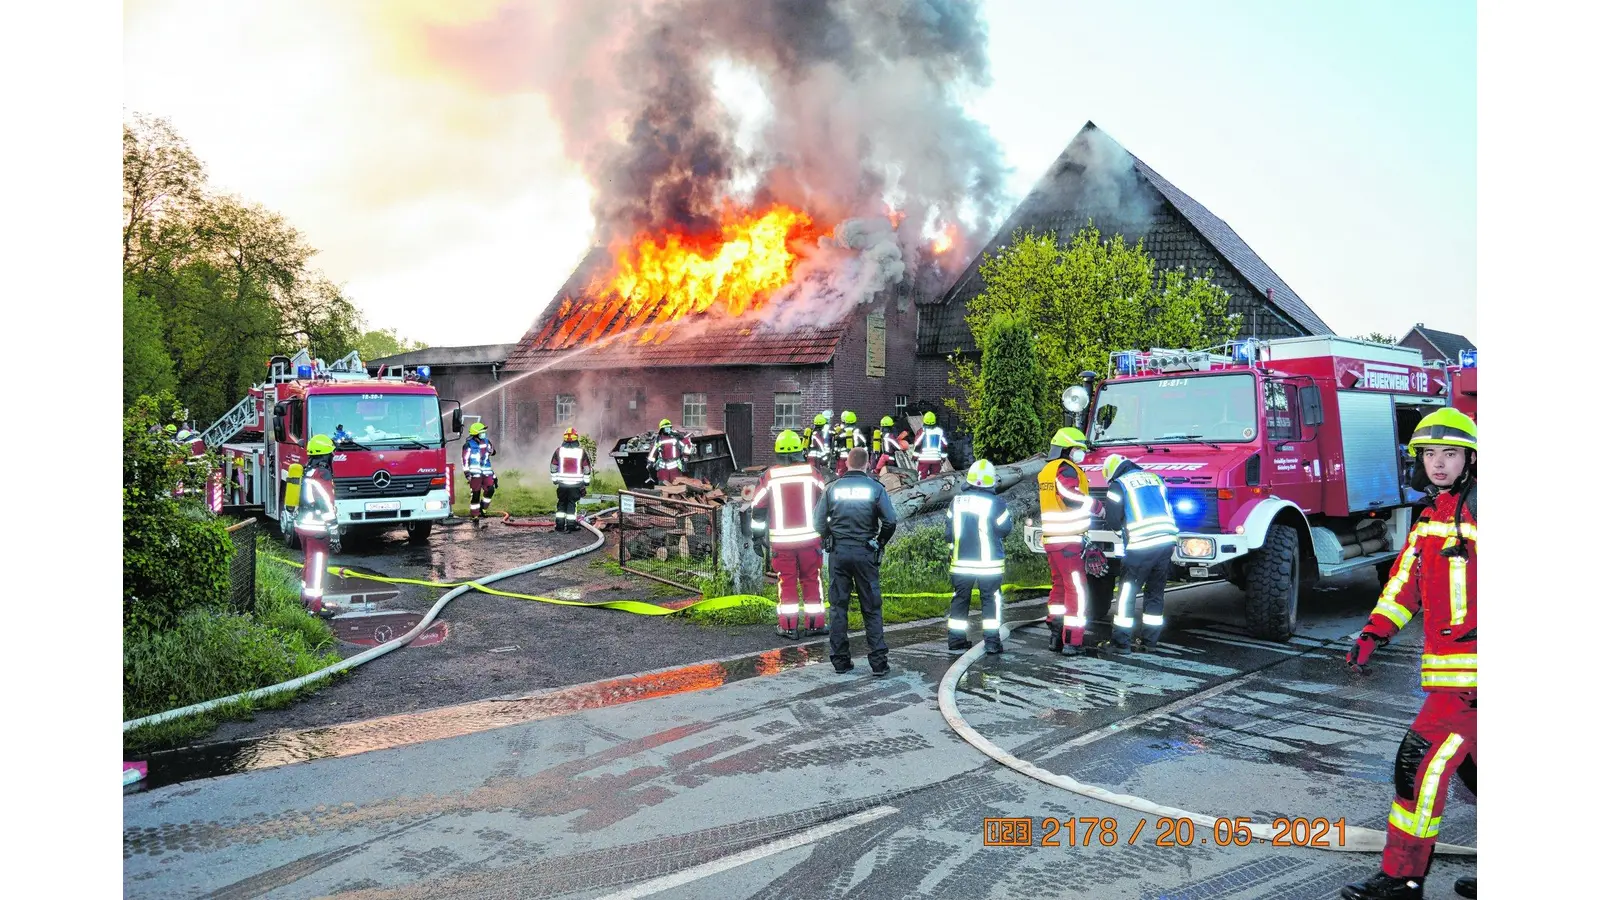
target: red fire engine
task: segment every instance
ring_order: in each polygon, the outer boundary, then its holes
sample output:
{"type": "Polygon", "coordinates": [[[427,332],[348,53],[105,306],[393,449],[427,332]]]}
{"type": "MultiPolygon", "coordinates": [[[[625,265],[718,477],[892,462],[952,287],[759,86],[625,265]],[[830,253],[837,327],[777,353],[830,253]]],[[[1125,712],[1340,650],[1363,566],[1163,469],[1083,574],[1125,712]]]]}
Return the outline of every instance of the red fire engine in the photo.
{"type": "MultiPolygon", "coordinates": [[[[1093,372],[1063,395],[1063,402],[1085,428],[1092,449],[1084,461],[1094,496],[1104,498],[1103,461],[1116,452],[1164,478],[1181,533],[1173,554],[1174,580],[1230,580],[1245,591],[1244,606],[1251,633],[1264,639],[1285,640],[1294,634],[1301,595],[1320,579],[1372,566],[1386,573],[1412,525],[1413,505],[1423,497],[1408,486],[1406,444],[1420,417],[1467,393],[1473,398],[1469,413],[1475,417],[1475,362],[1452,373],[1425,366],[1419,350],[1325,335],[1267,341],[1244,340],[1206,351],[1152,349],[1112,354],[1111,375],[1096,386],[1093,372]]],[[[1090,615],[1102,619],[1109,606],[1122,548],[1120,538],[1093,522],[1087,539],[1111,562],[1106,576],[1090,579],[1090,615]]],[[[1025,532],[1033,551],[1042,552],[1036,527],[1025,532]]]]}
{"type": "Polygon", "coordinates": [[[434,523],[450,515],[450,476],[443,430],[441,403],[456,403],[449,422],[456,437],[462,432],[462,414],[459,402],[439,399],[426,367],[370,376],[356,352],[329,366],[302,350],[294,357],[273,357],[268,380],[250,389],[250,394],[202,435],[208,446],[221,446],[225,492],[229,504],[261,507],[268,517],[277,520],[286,543],[295,544],[291,509],[286,516],[282,502],[290,465],[306,463],[305,444],[311,436],[322,433],[334,439],[333,474],[340,532],[346,536],[356,529],[386,529],[403,524],[413,541],[427,540],[434,523]]]}

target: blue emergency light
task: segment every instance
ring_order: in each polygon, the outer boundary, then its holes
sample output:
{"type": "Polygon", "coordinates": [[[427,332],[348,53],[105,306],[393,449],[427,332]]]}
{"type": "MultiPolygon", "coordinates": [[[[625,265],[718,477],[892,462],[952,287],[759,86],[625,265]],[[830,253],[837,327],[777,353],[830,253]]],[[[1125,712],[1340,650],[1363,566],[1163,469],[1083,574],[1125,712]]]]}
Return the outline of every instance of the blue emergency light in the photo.
{"type": "Polygon", "coordinates": [[[1135,368],[1135,355],[1131,352],[1121,352],[1116,355],[1116,368],[1118,373],[1126,375],[1133,373],[1135,368]]]}
{"type": "Polygon", "coordinates": [[[1189,488],[1168,488],[1168,498],[1172,508],[1175,523],[1181,531],[1197,531],[1206,527],[1211,516],[1213,497],[1205,490],[1189,488]]]}
{"type": "Polygon", "coordinates": [[[1233,344],[1233,350],[1232,357],[1235,362],[1242,363],[1251,363],[1255,356],[1255,343],[1252,341],[1238,341],[1233,344]]]}
{"type": "Polygon", "coordinates": [[[429,365],[421,365],[417,367],[416,371],[419,378],[425,381],[429,379],[431,370],[429,365]]]}
{"type": "Polygon", "coordinates": [[[313,374],[313,367],[310,365],[303,365],[305,364],[297,366],[297,377],[300,379],[311,379],[313,374]]]}
{"type": "Polygon", "coordinates": [[[1476,368],[1477,362],[1477,353],[1476,349],[1461,349],[1458,354],[1458,363],[1463,368],[1476,368]]]}

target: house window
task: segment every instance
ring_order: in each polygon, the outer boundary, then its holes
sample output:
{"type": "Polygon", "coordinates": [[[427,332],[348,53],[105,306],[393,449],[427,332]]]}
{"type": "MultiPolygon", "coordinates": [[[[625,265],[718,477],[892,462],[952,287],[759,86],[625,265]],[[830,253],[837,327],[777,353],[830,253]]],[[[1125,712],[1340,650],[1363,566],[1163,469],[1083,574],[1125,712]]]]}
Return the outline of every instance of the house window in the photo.
{"type": "Polygon", "coordinates": [[[576,395],[566,394],[557,394],[555,403],[556,423],[566,423],[572,421],[575,417],[576,395]]]}
{"type": "Polygon", "coordinates": [[[909,395],[897,394],[895,400],[895,406],[898,412],[903,416],[909,403],[909,395]]]}
{"type": "Polygon", "coordinates": [[[706,424],[707,394],[703,393],[685,393],[683,397],[682,416],[682,425],[687,428],[704,428],[706,424]]]}
{"type": "Polygon", "coordinates": [[[802,427],[801,411],[802,395],[798,393],[778,393],[774,395],[775,427],[781,429],[797,429],[802,427]]]}

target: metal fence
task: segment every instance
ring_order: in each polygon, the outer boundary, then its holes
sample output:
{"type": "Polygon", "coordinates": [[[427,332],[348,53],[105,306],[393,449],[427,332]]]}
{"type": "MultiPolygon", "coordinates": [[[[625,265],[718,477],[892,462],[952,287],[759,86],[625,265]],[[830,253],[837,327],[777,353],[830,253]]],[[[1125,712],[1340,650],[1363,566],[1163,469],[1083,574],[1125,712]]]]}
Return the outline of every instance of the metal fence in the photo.
{"type": "Polygon", "coordinates": [[[227,529],[235,548],[230,567],[230,580],[229,599],[231,608],[237,612],[245,613],[254,610],[256,577],[256,536],[258,532],[257,520],[252,518],[231,526],[227,529]]]}

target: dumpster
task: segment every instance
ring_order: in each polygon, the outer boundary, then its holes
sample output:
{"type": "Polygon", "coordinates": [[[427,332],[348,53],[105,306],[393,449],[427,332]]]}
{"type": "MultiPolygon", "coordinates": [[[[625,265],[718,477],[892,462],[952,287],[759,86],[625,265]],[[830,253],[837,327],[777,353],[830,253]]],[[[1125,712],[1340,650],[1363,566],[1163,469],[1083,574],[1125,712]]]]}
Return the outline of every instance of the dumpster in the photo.
{"type": "MultiPolygon", "coordinates": [[[[688,476],[721,487],[735,470],[731,445],[725,433],[689,434],[690,454],[684,459],[683,473],[688,476]]],[[[657,435],[652,432],[619,439],[613,447],[611,455],[627,488],[633,491],[655,486],[647,462],[657,435]]]]}

